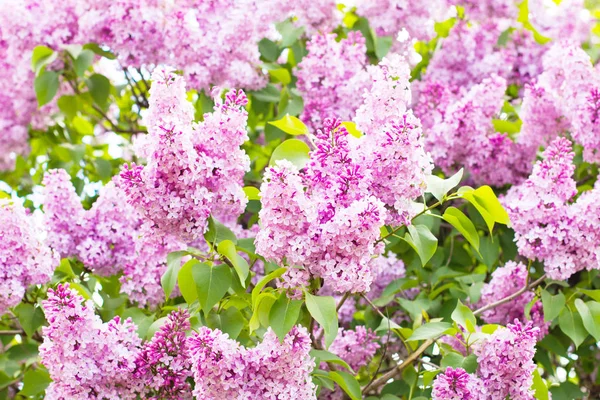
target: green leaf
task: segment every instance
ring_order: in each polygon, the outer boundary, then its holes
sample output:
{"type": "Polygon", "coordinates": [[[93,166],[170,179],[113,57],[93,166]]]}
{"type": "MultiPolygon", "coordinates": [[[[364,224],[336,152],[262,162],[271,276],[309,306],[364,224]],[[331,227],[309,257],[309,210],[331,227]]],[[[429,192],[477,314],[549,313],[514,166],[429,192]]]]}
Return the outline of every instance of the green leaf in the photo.
{"type": "Polygon", "coordinates": [[[347,363],[347,362],[342,359],[338,356],[326,350],[322,350],[312,349],[310,352],[311,357],[315,358],[315,364],[318,365],[322,362],[329,362],[340,365],[348,370],[353,373],[355,372],[352,369],[347,363]]]}
{"type": "Polygon", "coordinates": [[[458,300],[457,305],[451,316],[452,320],[464,328],[469,332],[475,332],[476,319],[471,309],[458,300]]]}
{"type": "Polygon", "coordinates": [[[247,261],[237,253],[236,245],[230,240],[222,240],[218,245],[217,249],[218,253],[227,258],[235,270],[240,280],[241,285],[245,288],[245,281],[248,276],[249,272],[249,266],[247,261]]]}
{"type": "Polygon", "coordinates": [[[272,41],[264,37],[258,44],[259,51],[261,55],[265,60],[269,61],[274,62],[279,58],[280,52],[278,45],[272,41]]]}
{"type": "Polygon", "coordinates": [[[269,314],[271,309],[273,305],[277,299],[272,293],[268,293],[264,292],[259,295],[256,299],[255,303],[253,303],[253,313],[251,318],[249,322],[249,332],[251,333],[257,329],[262,323],[265,327],[269,325],[269,314]]]}
{"type": "Polygon", "coordinates": [[[55,51],[46,46],[40,45],[34,48],[32,54],[32,69],[36,76],[37,76],[44,66],[50,64],[55,61],[58,55],[55,51]]]}
{"type": "Polygon", "coordinates": [[[188,253],[185,251],[178,251],[167,254],[167,268],[161,278],[161,285],[165,294],[165,299],[168,300],[169,299],[177,281],[178,274],[181,267],[181,259],[188,253]]]}
{"type": "Polygon", "coordinates": [[[376,57],[380,60],[384,58],[386,56],[390,49],[392,45],[393,41],[393,37],[391,36],[384,36],[380,37],[375,37],[375,51],[376,57]]]}
{"type": "Polygon", "coordinates": [[[272,77],[274,82],[279,82],[285,86],[289,84],[291,81],[291,76],[289,72],[286,68],[276,68],[278,69],[273,69],[268,71],[269,75],[272,77]]]}
{"type": "Polygon", "coordinates": [[[442,369],[446,369],[448,367],[458,368],[462,368],[469,373],[474,373],[478,367],[477,358],[474,354],[470,354],[469,356],[465,357],[460,354],[453,352],[448,352],[442,359],[440,365],[442,369]]]}
{"type": "Polygon", "coordinates": [[[282,293],[272,306],[269,315],[269,324],[280,340],[283,340],[284,338],[294,325],[299,317],[302,301],[289,299],[285,293],[282,293]]]}
{"type": "Polygon", "coordinates": [[[289,139],[281,143],[273,152],[269,164],[271,166],[275,165],[278,160],[286,159],[296,166],[298,169],[302,169],[308,163],[310,148],[305,142],[297,139],[289,139]]]}
{"type": "Polygon", "coordinates": [[[32,396],[40,394],[44,392],[47,387],[52,381],[50,377],[48,372],[40,368],[28,370],[25,374],[23,380],[23,387],[19,394],[23,396],[32,396]]]}
{"type": "Polygon", "coordinates": [[[151,324],[147,330],[146,335],[146,339],[149,340],[153,338],[153,337],[164,324],[168,321],[168,317],[165,316],[158,319],[151,324]]]}
{"type": "Polygon", "coordinates": [[[36,77],[34,83],[34,87],[36,95],[38,102],[38,108],[48,103],[53,99],[57,92],[59,85],[59,74],[53,71],[48,71],[44,70],[36,77]]]}
{"type": "Polygon", "coordinates": [[[81,52],[74,61],[73,65],[75,72],[77,76],[82,77],[87,69],[92,65],[95,56],[94,52],[88,49],[86,49],[81,51],[81,52]]]}
{"type": "Polygon", "coordinates": [[[573,342],[577,348],[584,341],[588,334],[583,324],[582,318],[578,313],[571,309],[571,307],[567,306],[562,311],[559,316],[559,325],[561,329],[573,342]]]}
{"type": "Polygon", "coordinates": [[[207,314],[222,298],[230,287],[232,282],[232,274],[230,268],[225,264],[211,266],[205,263],[200,263],[192,269],[192,273],[198,295],[198,299],[204,313],[207,314]]]}
{"type": "Polygon", "coordinates": [[[355,123],[350,121],[346,121],[341,123],[341,125],[345,127],[347,132],[351,135],[357,138],[359,138],[363,136],[362,132],[360,132],[357,128],[355,123]]]}
{"type": "Polygon", "coordinates": [[[252,92],[251,93],[254,98],[260,101],[274,103],[278,103],[280,99],[281,95],[279,89],[272,84],[268,84],[266,87],[258,91],[252,92]]]}
{"type": "Polygon", "coordinates": [[[76,131],[78,132],[82,135],[87,135],[91,136],[94,132],[94,128],[93,124],[86,119],[80,116],[75,116],[72,121],[72,124],[76,131]]]}
{"type": "Polygon", "coordinates": [[[110,92],[111,85],[109,80],[105,76],[98,74],[94,74],[85,80],[91,96],[95,103],[102,108],[106,107],[108,99],[110,92]]]}
{"type": "Polygon", "coordinates": [[[578,288],[577,290],[580,292],[593,299],[600,302],[600,290],[590,290],[582,289],[578,288]]]}
{"type": "Polygon", "coordinates": [[[257,300],[263,288],[271,281],[281,276],[288,269],[283,267],[275,270],[264,277],[256,284],[252,291],[252,308],[255,309],[257,304],[257,300]]]}
{"type": "Polygon", "coordinates": [[[301,135],[305,135],[309,134],[308,128],[301,120],[294,116],[286,115],[282,119],[275,121],[271,121],[268,123],[274,126],[286,133],[296,136],[301,135]]]}
{"type": "Polygon", "coordinates": [[[542,303],[543,307],[544,319],[546,322],[554,320],[560,313],[565,307],[566,301],[564,294],[560,292],[556,295],[552,296],[550,293],[545,290],[543,290],[541,294],[542,303]]]}
{"type": "Polygon", "coordinates": [[[358,400],[362,399],[361,389],[360,385],[354,376],[346,372],[342,371],[329,371],[329,377],[339,385],[342,390],[353,400],[358,400]]]}
{"type": "Polygon", "coordinates": [[[220,223],[215,219],[211,216],[208,220],[208,228],[204,236],[205,240],[213,246],[218,245],[221,241],[225,240],[229,240],[235,243],[238,241],[234,233],[228,228],[224,225],[220,223]]]}
{"type": "Polygon", "coordinates": [[[423,266],[425,266],[435,253],[438,245],[438,240],[431,232],[427,226],[423,225],[409,225],[407,234],[405,236],[405,240],[416,252],[420,259],[423,266]]]}
{"type": "Polygon", "coordinates": [[[454,207],[448,207],[444,213],[443,219],[449,223],[458,230],[477,251],[479,250],[479,236],[476,229],[474,225],[471,221],[463,212],[458,209],[454,207]]]}
{"type": "Polygon", "coordinates": [[[231,339],[236,339],[242,331],[246,321],[242,313],[236,307],[230,307],[218,313],[211,313],[208,317],[209,327],[213,329],[218,329],[225,333],[227,333],[231,339]]]}
{"type": "Polygon", "coordinates": [[[116,56],[112,53],[101,48],[98,44],[92,43],[88,43],[83,46],[83,49],[91,50],[91,51],[100,56],[106,58],[110,60],[112,60],[116,59],[116,56]]]}
{"type": "Polygon", "coordinates": [[[583,324],[586,329],[596,340],[596,341],[600,341],[600,314],[599,312],[600,304],[595,302],[591,302],[585,303],[580,299],[575,299],[574,304],[578,311],[581,317],[583,324]]]}
{"type": "Polygon", "coordinates": [[[488,186],[483,186],[475,190],[462,192],[462,197],[469,201],[478,211],[484,219],[490,232],[492,232],[495,222],[507,225],[510,223],[509,217],[506,211],[497,198],[492,189],[488,186]]]}
{"type": "Polygon", "coordinates": [[[317,296],[313,295],[308,292],[305,292],[305,299],[307,308],[311,315],[321,326],[324,330],[325,346],[326,350],[335,339],[338,333],[338,317],[335,299],[331,296],[317,296]]]}
{"type": "Polygon", "coordinates": [[[137,328],[137,333],[140,338],[145,338],[150,327],[154,321],[154,317],[151,315],[146,315],[143,311],[136,307],[132,307],[123,311],[121,315],[123,319],[131,318],[137,328]]]}
{"type": "Polygon", "coordinates": [[[15,309],[16,314],[18,318],[20,324],[28,337],[32,337],[39,327],[43,325],[45,321],[44,313],[40,307],[34,307],[34,305],[25,303],[20,303],[15,309]]]}
{"type": "Polygon", "coordinates": [[[431,322],[420,326],[414,330],[413,334],[406,341],[415,341],[435,338],[441,335],[448,330],[452,328],[452,324],[445,322],[431,322]]]}
{"type": "Polygon", "coordinates": [[[444,198],[447,193],[459,184],[463,176],[463,167],[460,170],[448,179],[443,179],[438,177],[434,175],[429,175],[426,179],[427,188],[426,191],[432,194],[435,198],[441,202],[444,198]]]}
{"type": "Polygon", "coordinates": [[[533,372],[533,379],[532,390],[534,390],[534,395],[536,400],[549,400],[549,392],[547,386],[541,377],[537,368],[535,368],[533,372]]]}
{"type": "Polygon", "coordinates": [[[179,289],[187,304],[193,303],[198,297],[196,286],[194,280],[192,271],[195,265],[201,264],[197,259],[191,259],[184,264],[180,269],[177,277],[178,285],[179,289]]]}
{"type": "Polygon", "coordinates": [[[244,192],[250,201],[251,200],[260,200],[260,192],[258,188],[251,186],[247,186],[243,188],[244,192]]]}
{"type": "Polygon", "coordinates": [[[75,117],[79,107],[78,105],[79,103],[76,97],[71,95],[63,95],[58,99],[57,104],[60,110],[64,113],[67,118],[72,119],[75,117]]]}
{"type": "Polygon", "coordinates": [[[492,119],[492,121],[495,131],[501,133],[506,133],[512,135],[520,132],[522,123],[521,120],[514,121],[510,121],[498,119],[492,119]]]}

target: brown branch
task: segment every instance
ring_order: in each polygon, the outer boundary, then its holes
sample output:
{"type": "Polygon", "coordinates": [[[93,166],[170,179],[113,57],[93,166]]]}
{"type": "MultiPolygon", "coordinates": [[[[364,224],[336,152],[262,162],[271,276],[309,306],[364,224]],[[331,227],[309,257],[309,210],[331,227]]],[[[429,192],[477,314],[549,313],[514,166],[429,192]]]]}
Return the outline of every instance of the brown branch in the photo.
{"type": "Polygon", "coordinates": [[[524,286],[516,292],[504,298],[493,303],[491,303],[476,310],[472,313],[476,316],[480,315],[484,312],[488,310],[492,309],[496,307],[512,300],[543,282],[546,277],[546,274],[543,274],[540,278],[533,282],[524,286]]]}
{"type": "Polygon", "coordinates": [[[24,334],[24,331],[22,330],[0,330],[0,336],[10,336],[20,334],[24,334]]]}

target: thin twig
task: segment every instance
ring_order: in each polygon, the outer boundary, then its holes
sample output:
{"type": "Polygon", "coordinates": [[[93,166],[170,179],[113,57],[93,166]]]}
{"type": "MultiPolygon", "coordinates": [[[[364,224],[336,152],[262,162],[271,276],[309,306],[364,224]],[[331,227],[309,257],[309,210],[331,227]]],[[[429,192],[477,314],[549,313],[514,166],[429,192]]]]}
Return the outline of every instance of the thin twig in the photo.
{"type": "Polygon", "coordinates": [[[22,334],[25,332],[22,330],[4,330],[0,331],[0,336],[10,336],[18,334],[22,334]]]}
{"type": "Polygon", "coordinates": [[[540,284],[546,278],[546,274],[543,274],[540,278],[518,290],[518,291],[502,299],[495,302],[482,307],[474,311],[473,314],[477,316],[488,310],[492,309],[507,302],[508,302],[540,284]]]}

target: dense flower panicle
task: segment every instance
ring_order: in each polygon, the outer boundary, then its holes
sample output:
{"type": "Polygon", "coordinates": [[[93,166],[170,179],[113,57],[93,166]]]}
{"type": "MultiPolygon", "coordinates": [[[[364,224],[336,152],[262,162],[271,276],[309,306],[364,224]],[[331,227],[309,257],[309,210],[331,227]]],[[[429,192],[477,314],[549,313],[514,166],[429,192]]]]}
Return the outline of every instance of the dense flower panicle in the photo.
{"type": "Polygon", "coordinates": [[[87,233],[83,239],[77,246],[77,254],[80,260],[97,274],[105,276],[114,275],[123,269],[127,263],[131,261],[134,256],[136,234],[140,224],[139,216],[135,211],[126,201],[122,193],[116,186],[114,182],[118,177],[101,188],[98,198],[89,211],[85,213],[84,225],[87,233]]]}
{"type": "MultiPolygon", "coordinates": [[[[600,163],[600,76],[595,85],[588,90],[587,96],[575,109],[572,121],[572,135],[575,141],[582,145],[584,149],[583,155],[585,160],[591,163],[600,163]]],[[[598,72],[594,73],[599,76],[598,72]]]]}
{"type": "Polygon", "coordinates": [[[569,129],[570,124],[563,114],[559,105],[552,94],[542,86],[534,85],[526,85],[520,114],[523,123],[517,141],[522,144],[532,148],[536,148],[549,145],[556,137],[561,136],[569,129]]]}
{"type": "Polygon", "coordinates": [[[77,255],[77,246],[84,238],[86,234],[84,225],[85,211],[71,181],[69,174],[63,169],[54,169],[46,172],[43,179],[44,188],[44,222],[48,229],[49,234],[46,242],[63,257],[71,257],[77,255]]]}
{"type": "Polygon", "coordinates": [[[367,61],[365,40],[359,31],[349,33],[347,38],[342,39],[338,42],[335,34],[317,35],[307,42],[307,54],[298,65],[296,75],[298,79],[296,86],[304,98],[304,108],[301,118],[313,131],[320,128],[325,118],[335,116],[345,121],[349,121],[353,118],[357,105],[357,96],[370,84],[366,70],[367,61]]]}
{"type": "Polygon", "coordinates": [[[494,400],[504,400],[508,397],[513,400],[533,400],[533,392],[531,388],[533,380],[533,372],[536,366],[533,360],[536,342],[539,335],[539,328],[533,326],[532,321],[524,325],[516,319],[514,324],[510,324],[505,328],[499,328],[491,336],[476,344],[474,351],[477,356],[479,366],[478,373],[483,385],[485,399],[494,400]]]}
{"type": "Polygon", "coordinates": [[[464,369],[448,367],[444,372],[437,375],[433,383],[432,398],[434,400],[483,400],[481,396],[481,382],[476,376],[467,373],[464,369]]]}
{"type": "Polygon", "coordinates": [[[95,315],[91,301],[86,302],[65,284],[48,291],[48,299],[42,302],[49,325],[43,328],[44,342],[39,346],[41,359],[47,368],[53,381],[46,390],[46,399],[135,399],[132,371],[135,367],[135,361],[141,342],[136,332],[136,327],[129,319],[121,324],[119,316],[105,324],[95,315]]]}
{"type": "Polygon", "coordinates": [[[181,78],[169,70],[157,69],[152,76],[157,89],[152,89],[147,119],[149,134],[140,146],[139,154],[147,158],[147,166],[125,165],[121,173],[121,186],[127,195],[129,203],[136,207],[163,234],[172,234],[185,241],[192,241],[202,235],[206,229],[208,215],[226,213],[240,215],[245,208],[247,199],[243,191],[243,175],[249,168],[249,158],[240,147],[247,138],[246,128],[247,114],[242,107],[248,102],[243,92],[230,91],[223,102],[217,95],[213,113],[205,114],[204,121],[197,124],[192,123],[193,110],[185,98],[185,86],[181,78]]]}
{"type": "Polygon", "coordinates": [[[571,144],[566,138],[556,138],[544,152],[542,161],[537,162],[529,179],[518,186],[511,188],[503,200],[512,222],[519,252],[523,256],[544,261],[546,272],[551,279],[566,279],[574,273],[585,268],[589,269],[600,268],[600,259],[597,252],[598,222],[596,207],[591,199],[599,193],[597,188],[584,194],[574,203],[570,204],[577,192],[576,183],[572,177],[575,167],[572,162],[574,155],[571,149],[571,144]]]}
{"type": "Polygon", "coordinates": [[[401,224],[408,225],[412,216],[410,203],[424,193],[426,176],[430,175],[433,168],[430,156],[425,152],[425,145],[420,121],[408,108],[411,102],[410,77],[410,70],[405,60],[400,56],[393,55],[381,62],[377,68],[371,69],[373,83],[371,89],[365,92],[363,104],[359,108],[355,119],[358,128],[366,134],[353,144],[356,163],[370,172],[372,180],[369,191],[386,205],[388,212],[386,223],[397,225],[401,224]]]}
{"type": "Polygon", "coordinates": [[[310,376],[315,364],[309,353],[312,344],[305,328],[296,325],[285,337],[282,344],[270,328],[260,344],[253,348],[245,348],[218,330],[213,331],[205,327],[200,328],[197,334],[191,337],[188,342],[192,356],[192,367],[195,384],[194,395],[198,400],[211,400],[224,398],[239,399],[258,398],[286,400],[301,399],[315,399],[315,386],[310,376]]]}
{"type": "Polygon", "coordinates": [[[532,24],[541,35],[549,37],[553,39],[567,39],[581,44],[588,40],[594,21],[588,9],[586,9],[584,0],[564,0],[558,3],[546,0],[531,0],[528,6],[530,14],[529,18],[532,24]]]}
{"type": "Polygon", "coordinates": [[[478,21],[485,21],[491,19],[514,19],[518,13],[517,3],[513,0],[455,0],[452,2],[463,7],[464,7],[466,16],[468,19],[478,21]]]}
{"type": "Polygon", "coordinates": [[[154,336],[151,341],[145,343],[135,361],[136,367],[133,374],[143,388],[143,398],[180,400],[191,399],[191,385],[185,380],[192,375],[189,348],[186,332],[191,329],[189,321],[189,314],[185,309],[170,313],[167,321],[154,336]]]}
{"type": "Polygon", "coordinates": [[[431,39],[435,36],[435,23],[443,21],[449,18],[453,15],[450,2],[446,0],[435,0],[431,1],[421,0],[413,1],[415,0],[360,0],[355,2],[357,9],[357,14],[368,19],[370,25],[376,32],[378,36],[394,36],[403,28],[407,29],[411,36],[423,41],[427,41],[431,39]]]}
{"type": "MultiPolygon", "coordinates": [[[[255,238],[257,252],[267,258],[279,262],[286,261],[288,265],[303,267],[311,274],[325,279],[335,292],[363,292],[369,290],[373,277],[371,265],[373,256],[381,253],[382,245],[374,245],[385,217],[385,209],[379,200],[368,194],[369,172],[354,162],[350,155],[349,136],[339,120],[326,119],[323,129],[317,131],[314,141],[316,148],[311,154],[311,160],[303,171],[299,171],[288,162],[280,161],[265,173],[261,194],[262,208],[260,212],[261,230],[255,238]]],[[[306,274],[302,274],[302,280],[306,280],[306,274]]]]}
{"type": "MultiPolygon", "coordinates": [[[[481,291],[481,297],[477,306],[482,307],[513,294],[527,285],[527,278],[528,274],[527,267],[522,263],[518,263],[511,261],[496,269],[492,274],[491,280],[485,284],[481,291]]],[[[527,291],[508,302],[486,311],[481,316],[484,321],[489,324],[496,324],[505,325],[517,319],[524,323],[526,322],[525,309],[528,303],[535,297],[531,291],[527,291]]],[[[544,321],[543,311],[540,302],[536,302],[531,309],[530,315],[534,325],[539,328],[540,339],[547,334],[550,323],[544,321]]]]}
{"type": "Polygon", "coordinates": [[[4,314],[8,309],[18,304],[24,296],[28,286],[45,283],[50,281],[55,267],[59,265],[60,259],[57,253],[46,244],[41,235],[43,231],[36,224],[33,218],[23,206],[5,199],[0,199],[0,316],[4,314]]]}
{"type": "Polygon", "coordinates": [[[329,351],[335,354],[348,363],[353,370],[357,371],[362,367],[367,365],[381,346],[377,343],[378,337],[375,333],[361,325],[353,329],[349,329],[339,328],[338,335],[329,348],[329,351]]]}
{"type": "Polygon", "coordinates": [[[379,297],[387,286],[393,281],[397,279],[404,278],[406,275],[406,271],[404,263],[401,259],[398,259],[395,253],[390,252],[386,255],[381,255],[374,260],[374,271],[375,277],[368,295],[369,299],[375,299],[379,297]]]}
{"type": "Polygon", "coordinates": [[[535,156],[535,150],[514,142],[505,134],[496,133],[491,119],[499,113],[504,102],[504,95],[506,88],[506,80],[495,75],[472,87],[459,101],[450,105],[446,111],[444,122],[433,127],[427,137],[427,144],[436,165],[439,165],[448,175],[465,166],[476,183],[486,183],[499,186],[520,181],[525,178],[529,170],[531,161],[535,156]]]}
{"type": "MultiPolygon", "coordinates": [[[[134,241],[135,248],[134,255],[126,264],[121,279],[121,292],[127,294],[130,301],[136,303],[142,307],[146,306],[154,309],[165,300],[164,292],[161,283],[161,278],[167,268],[167,255],[172,252],[186,249],[187,245],[171,235],[156,235],[146,223],[139,231],[134,241]]],[[[172,295],[177,295],[179,291],[175,291],[172,295]]]]}
{"type": "Polygon", "coordinates": [[[115,178],[101,189],[98,198],[90,210],[84,211],[66,170],[50,170],[44,177],[44,201],[45,221],[48,227],[48,244],[63,257],[77,256],[89,269],[100,275],[109,276],[121,271],[134,255],[136,234],[140,224],[139,216],[127,202],[115,183],[119,178],[115,178]]]}
{"type": "Polygon", "coordinates": [[[316,206],[306,195],[302,178],[297,168],[287,160],[278,160],[275,167],[268,167],[265,171],[261,188],[261,210],[259,214],[261,228],[255,237],[256,252],[269,259],[280,261],[286,259],[289,265],[302,265],[306,257],[311,254],[308,245],[306,236],[308,231],[317,223],[317,213],[316,206]]]}

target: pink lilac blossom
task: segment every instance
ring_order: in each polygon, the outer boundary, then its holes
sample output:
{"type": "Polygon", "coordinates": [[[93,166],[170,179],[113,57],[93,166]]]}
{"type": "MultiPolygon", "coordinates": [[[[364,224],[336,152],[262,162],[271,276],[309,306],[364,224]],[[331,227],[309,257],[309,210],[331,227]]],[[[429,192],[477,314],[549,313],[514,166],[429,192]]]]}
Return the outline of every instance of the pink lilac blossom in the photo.
{"type": "Polygon", "coordinates": [[[467,18],[471,20],[480,21],[485,21],[491,19],[515,19],[518,13],[517,2],[514,0],[456,0],[452,2],[463,7],[467,18]]]}
{"type": "Polygon", "coordinates": [[[311,344],[309,336],[305,328],[296,325],[281,342],[269,327],[262,342],[253,348],[245,348],[222,332],[203,327],[188,340],[191,355],[193,376],[195,383],[193,394],[197,400],[207,400],[225,398],[237,399],[264,398],[284,400],[305,399],[316,399],[315,392],[316,388],[310,375],[314,367],[314,361],[309,354],[311,344]]]}
{"type": "MultiPolygon", "coordinates": [[[[135,250],[134,255],[125,265],[121,279],[121,292],[127,294],[129,300],[143,307],[147,306],[154,309],[166,300],[161,283],[161,278],[167,268],[167,255],[172,252],[187,249],[186,244],[178,240],[173,235],[156,235],[146,223],[140,230],[134,241],[135,250]]],[[[177,290],[173,296],[178,294],[177,290]]]]}
{"type": "Polygon", "coordinates": [[[178,310],[169,314],[167,321],[154,336],[151,341],[145,343],[135,361],[136,366],[133,375],[143,389],[143,398],[160,399],[185,400],[192,398],[190,384],[185,380],[192,375],[191,369],[190,352],[186,331],[190,330],[189,313],[185,310],[178,310]]]}
{"type": "Polygon", "coordinates": [[[139,217],[133,208],[127,204],[121,192],[115,184],[116,178],[101,189],[98,198],[89,211],[84,210],[66,171],[61,169],[49,171],[44,178],[44,201],[45,221],[48,227],[48,244],[64,257],[78,257],[86,267],[103,276],[109,276],[121,271],[134,255],[136,234],[140,224],[139,217]]]}
{"type": "Polygon", "coordinates": [[[379,343],[377,343],[378,337],[375,333],[361,325],[353,329],[349,329],[339,328],[338,335],[331,345],[328,350],[346,361],[353,370],[357,371],[362,367],[367,365],[380,347],[379,343]]]}
{"type": "Polygon", "coordinates": [[[528,5],[530,22],[538,31],[542,35],[553,39],[570,40],[580,44],[586,42],[589,38],[594,21],[588,9],[586,9],[584,0],[564,0],[558,3],[551,0],[530,0],[528,5]]]}
{"type": "Polygon", "coordinates": [[[368,19],[370,26],[374,29],[378,36],[394,36],[404,27],[412,36],[422,41],[427,41],[431,39],[435,36],[435,23],[444,21],[453,15],[451,4],[448,0],[435,0],[431,1],[421,0],[414,1],[406,0],[360,0],[355,2],[357,14],[368,19]]]}
{"type": "Polygon", "coordinates": [[[367,60],[365,39],[358,30],[357,32],[349,32],[348,37],[337,41],[335,34],[317,35],[307,42],[307,54],[298,65],[296,75],[298,80],[296,85],[304,100],[304,108],[301,118],[312,130],[320,128],[325,118],[335,116],[345,121],[350,121],[353,117],[357,106],[356,95],[366,89],[369,84],[368,75],[366,71],[367,60]]]}
{"type": "Polygon", "coordinates": [[[120,184],[126,194],[128,202],[138,209],[145,218],[153,222],[156,229],[164,234],[172,234],[185,241],[192,241],[200,237],[207,228],[207,219],[211,213],[218,214],[226,213],[239,215],[244,211],[247,199],[243,191],[243,175],[249,168],[249,158],[240,147],[248,138],[246,131],[247,112],[242,108],[248,101],[242,91],[230,91],[223,102],[219,96],[215,97],[214,113],[205,114],[203,122],[193,123],[193,108],[186,98],[184,80],[169,70],[155,69],[147,120],[149,134],[138,146],[137,153],[146,157],[146,166],[137,165],[123,166],[120,184]]]}
{"type": "Polygon", "coordinates": [[[537,259],[544,262],[546,272],[550,278],[562,280],[583,269],[600,269],[600,259],[595,241],[599,239],[598,222],[596,208],[591,200],[598,192],[598,187],[585,193],[574,203],[570,203],[577,193],[576,184],[572,177],[575,169],[571,144],[566,138],[556,138],[543,153],[543,160],[536,163],[528,180],[510,189],[503,201],[511,219],[518,248],[520,254],[531,259],[537,259]]]}
{"type": "Polygon", "coordinates": [[[374,245],[385,217],[385,211],[381,202],[367,193],[369,173],[351,160],[348,141],[350,137],[340,121],[327,119],[322,130],[318,130],[314,140],[316,148],[311,154],[311,160],[303,171],[299,171],[287,161],[279,161],[276,166],[267,169],[261,189],[262,208],[260,212],[261,230],[257,235],[255,241],[257,252],[268,259],[302,267],[315,276],[324,278],[326,284],[330,285],[335,292],[363,292],[369,289],[373,278],[371,267],[373,257],[381,252],[382,245],[374,245]]]}
{"type": "MultiPolygon", "coordinates": [[[[527,280],[528,274],[527,267],[522,263],[518,263],[511,261],[496,269],[492,274],[491,280],[485,284],[481,291],[481,298],[476,307],[482,307],[513,294],[527,285],[527,280]]],[[[525,309],[528,303],[534,298],[534,294],[529,290],[508,302],[486,311],[480,316],[487,324],[496,324],[505,325],[517,319],[524,323],[526,322],[525,309]]],[[[550,323],[544,321],[544,319],[541,302],[536,301],[529,312],[534,325],[539,328],[540,339],[547,334],[550,323]]]]}
{"type": "Polygon", "coordinates": [[[467,373],[464,369],[448,367],[444,372],[437,375],[433,383],[432,398],[434,400],[483,400],[481,396],[481,382],[476,376],[467,373]]]}
{"type": "Polygon", "coordinates": [[[410,77],[410,70],[404,58],[398,55],[383,59],[377,67],[371,69],[372,87],[363,94],[363,103],[356,112],[355,121],[358,129],[364,132],[363,136],[353,143],[354,157],[357,163],[370,172],[371,178],[370,192],[385,204],[388,211],[386,223],[398,225],[408,225],[412,216],[410,203],[424,193],[426,176],[431,174],[433,167],[430,156],[425,152],[425,143],[422,132],[420,120],[408,108],[411,102],[410,77]]]}
{"type": "Polygon", "coordinates": [[[46,390],[46,398],[51,399],[135,399],[132,375],[140,344],[135,325],[129,319],[123,322],[117,317],[104,324],[94,312],[91,301],[84,302],[83,298],[70,289],[67,283],[48,290],[48,298],[43,304],[48,326],[42,328],[44,341],[39,348],[41,360],[48,369],[52,381],[46,390]]]}
{"type": "Polygon", "coordinates": [[[474,86],[459,100],[448,107],[444,122],[433,127],[426,138],[428,147],[436,165],[439,165],[446,174],[452,174],[462,167],[467,169],[476,183],[485,183],[497,186],[519,182],[525,178],[530,169],[530,164],[535,156],[535,150],[514,142],[506,135],[495,131],[492,120],[500,111],[503,105],[507,81],[496,74],[474,86]]]}
{"type": "Polygon", "coordinates": [[[404,263],[401,259],[398,259],[395,253],[390,252],[386,255],[382,255],[376,258],[374,262],[374,268],[375,278],[368,294],[369,299],[375,299],[379,297],[387,286],[393,281],[397,279],[404,278],[406,275],[406,271],[404,263]]]}
{"type": "Polygon", "coordinates": [[[41,235],[43,231],[36,224],[34,219],[23,206],[5,199],[0,199],[0,316],[4,314],[8,309],[18,304],[25,294],[29,285],[43,284],[50,281],[55,267],[59,266],[60,260],[58,254],[45,243],[41,235]]]}
{"type": "Polygon", "coordinates": [[[599,126],[597,122],[600,114],[600,78],[595,70],[588,54],[574,43],[562,40],[553,45],[546,53],[543,58],[544,71],[538,78],[535,88],[530,88],[526,90],[521,113],[523,122],[522,133],[519,141],[538,145],[547,143],[557,136],[569,131],[575,141],[584,147],[584,159],[589,162],[595,162],[599,161],[600,142],[598,138],[599,126]]]}
{"type": "Polygon", "coordinates": [[[504,400],[508,397],[513,400],[534,400],[531,388],[533,381],[533,372],[536,366],[533,360],[537,338],[539,337],[539,328],[533,326],[532,321],[524,325],[516,319],[514,324],[508,324],[506,328],[499,328],[491,336],[476,344],[475,352],[478,360],[478,375],[482,382],[483,398],[490,400],[504,400]]]}

